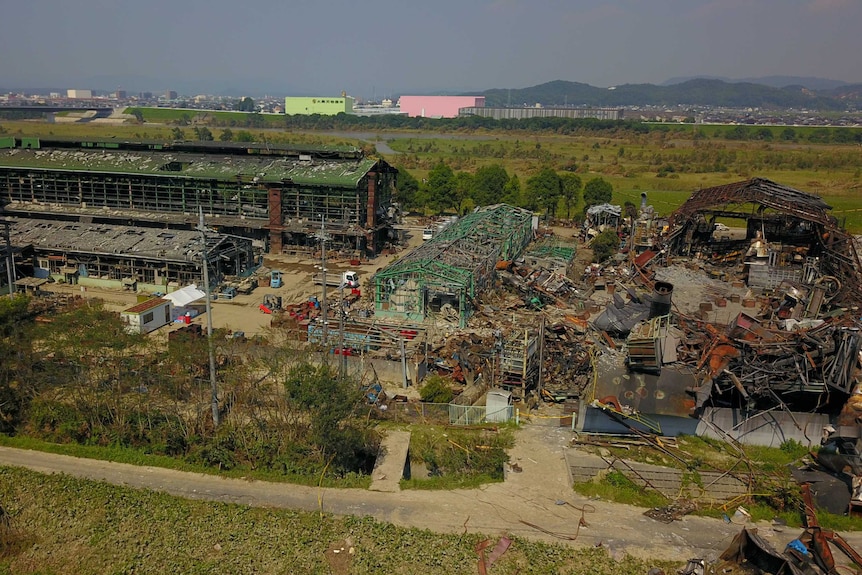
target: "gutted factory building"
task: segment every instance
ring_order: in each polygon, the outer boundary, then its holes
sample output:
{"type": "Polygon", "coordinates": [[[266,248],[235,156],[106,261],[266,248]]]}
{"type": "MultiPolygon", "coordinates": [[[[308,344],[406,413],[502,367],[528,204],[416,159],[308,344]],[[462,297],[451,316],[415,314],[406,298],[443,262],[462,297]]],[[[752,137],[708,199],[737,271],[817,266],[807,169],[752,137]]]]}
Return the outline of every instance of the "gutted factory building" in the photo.
{"type": "Polygon", "coordinates": [[[208,224],[221,232],[250,238],[275,254],[294,247],[310,247],[323,218],[335,246],[369,255],[377,254],[394,236],[393,226],[399,215],[393,199],[396,171],[384,161],[365,157],[361,150],[344,146],[309,149],[255,144],[235,144],[215,142],[107,142],[9,137],[0,139],[0,204],[10,216],[83,221],[191,230],[197,225],[199,208],[203,208],[208,224]]]}
{"type": "Polygon", "coordinates": [[[453,223],[416,249],[378,272],[373,278],[374,288],[375,314],[382,317],[398,317],[420,321],[431,315],[441,313],[456,319],[463,326],[473,310],[475,299],[480,291],[492,285],[497,261],[516,259],[533,238],[533,217],[530,211],[502,204],[480,208],[453,223]]]}
{"type": "Polygon", "coordinates": [[[187,230],[158,229],[96,223],[24,218],[13,218],[10,228],[11,244],[24,250],[30,257],[16,261],[16,267],[24,274],[70,284],[166,293],[185,285],[203,283],[202,253],[205,251],[211,282],[216,283],[226,276],[241,276],[255,265],[251,239],[207,232],[205,250],[201,233],[187,230]]]}

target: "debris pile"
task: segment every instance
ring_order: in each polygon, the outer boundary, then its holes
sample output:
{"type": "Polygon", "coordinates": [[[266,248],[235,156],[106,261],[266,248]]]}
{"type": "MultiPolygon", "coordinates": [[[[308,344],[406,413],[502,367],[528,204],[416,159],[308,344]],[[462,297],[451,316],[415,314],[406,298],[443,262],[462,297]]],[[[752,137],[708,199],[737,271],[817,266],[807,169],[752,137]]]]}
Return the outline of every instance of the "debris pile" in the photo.
{"type": "Polygon", "coordinates": [[[776,550],[758,533],[756,528],[746,527],[735,537],[730,545],[720,556],[720,562],[715,565],[708,565],[703,559],[692,559],[680,573],[690,574],[711,572],[716,573],[761,573],[779,575],[790,574],[799,575],[839,573],[839,567],[853,573],[862,568],[862,556],[837,532],[822,528],[818,522],[811,498],[808,484],[803,484],[803,494],[806,500],[806,528],[797,538],[789,542],[781,553],[776,550]],[[833,546],[845,556],[853,566],[839,563],[832,551],[833,546]]]}

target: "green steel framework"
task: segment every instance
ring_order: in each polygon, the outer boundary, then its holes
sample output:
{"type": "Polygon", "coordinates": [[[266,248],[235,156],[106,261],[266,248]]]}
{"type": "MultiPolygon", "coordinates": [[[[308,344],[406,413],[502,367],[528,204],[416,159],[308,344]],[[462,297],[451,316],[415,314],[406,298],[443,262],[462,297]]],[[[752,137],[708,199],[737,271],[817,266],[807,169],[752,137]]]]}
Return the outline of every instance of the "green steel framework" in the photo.
{"type": "Polygon", "coordinates": [[[385,317],[399,317],[416,321],[422,320],[436,307],[448,303],[458,312],[460,326],[465,326],[477,294],[493,281],[496,264],[499,260],[512,260],[518,257],[533,237],[531,212],[504,204],[499,204],[478,209],[450,225],[430,240],[377,273],[373,279],[376,314],[385,317]]]}

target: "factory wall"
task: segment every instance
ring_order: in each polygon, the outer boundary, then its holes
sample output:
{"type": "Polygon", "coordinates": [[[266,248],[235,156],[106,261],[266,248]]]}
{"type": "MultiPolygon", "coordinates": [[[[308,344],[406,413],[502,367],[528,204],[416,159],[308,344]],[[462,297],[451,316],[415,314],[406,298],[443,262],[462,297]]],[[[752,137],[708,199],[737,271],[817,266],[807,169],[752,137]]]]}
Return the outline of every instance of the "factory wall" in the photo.
{"type": "Polygon", "coordinates": [[[465,107],[485,107],[485,96],[414,96],[406,95],[400,97],[399,104],[401,111],[411,117],[452,118],[459,116],[459,109],[465,107]]]}
{"type": "Polygon", "coordinates": [[[285,97],[285,115],[309,115],[313,114],[328,115],[335,115],[339,113],[353,114],[354,99],[348,96],[330,97],[325,97],[318,96],[314,97],[285,97]]]}

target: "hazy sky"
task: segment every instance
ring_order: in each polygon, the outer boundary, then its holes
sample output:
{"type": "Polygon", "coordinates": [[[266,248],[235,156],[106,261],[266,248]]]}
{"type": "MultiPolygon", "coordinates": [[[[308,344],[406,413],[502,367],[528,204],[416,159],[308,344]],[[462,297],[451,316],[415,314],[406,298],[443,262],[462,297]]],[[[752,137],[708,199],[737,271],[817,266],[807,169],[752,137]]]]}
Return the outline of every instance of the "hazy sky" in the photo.
{"type": "Polygon", "coordinates": [[[344,90],[357,97],[526,87],[558,79],[605,87],[625,83],[660,83],[671,77],[705,75],[735,78],[772,75],[816,76],[856,83],[862,82],[862,0],[425,0],[369,0],[353,2],[327,0],[2,0],[0,11],[0,87],[116,88],[205,92],[229,88],[257,95],[269,91],[291,94],[335,95],[344,90]]]}

